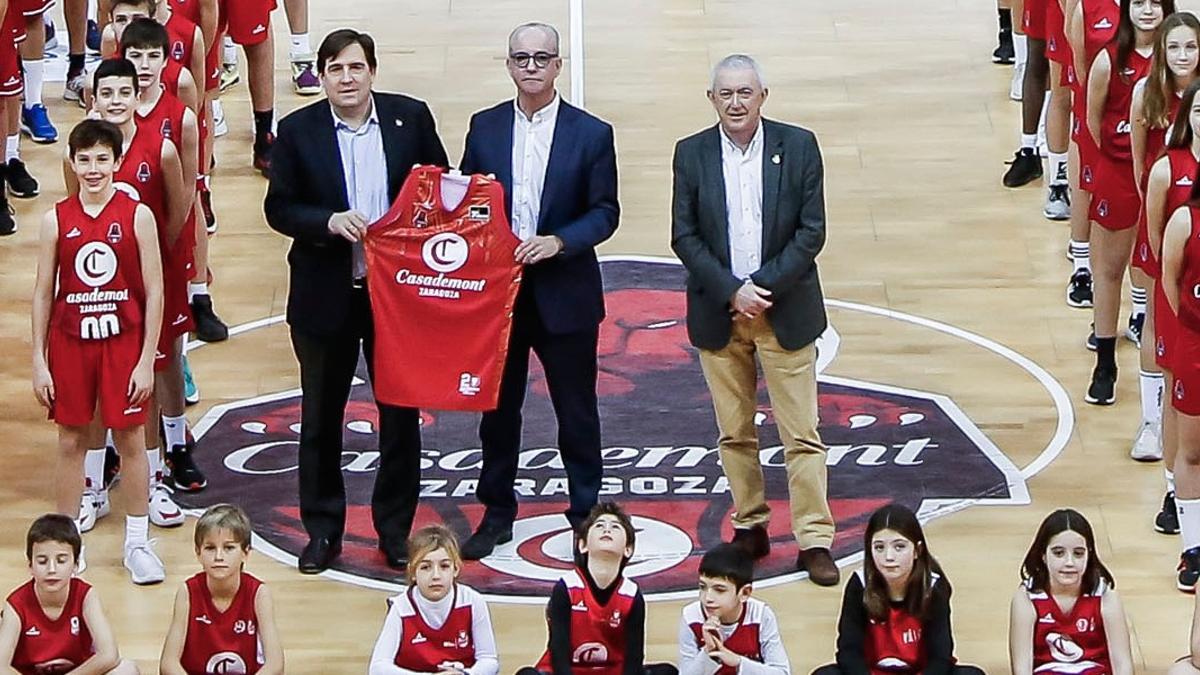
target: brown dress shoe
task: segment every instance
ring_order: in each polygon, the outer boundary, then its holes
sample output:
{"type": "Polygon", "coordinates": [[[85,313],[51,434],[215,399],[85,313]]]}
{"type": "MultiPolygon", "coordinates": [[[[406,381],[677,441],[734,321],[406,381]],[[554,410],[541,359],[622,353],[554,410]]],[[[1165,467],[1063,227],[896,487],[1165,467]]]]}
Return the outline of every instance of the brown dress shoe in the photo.
{"type": "Polygon", "coordinates": [[[798,571],[807,571],[813,583],[822,586],[834,586],[838,584],[840,579],[840,572],[827,548],[810,548],[800,551],[796,563],[798,571]]]}
{"type": "Polygon", "coordinates": [[[747,528],[735,528],[734,535],[731,543],[743,549],[746,554],[754,559],[759,559],[767,556],[770,551],[770,543],[766,528],[760,525],[747,528]]]}

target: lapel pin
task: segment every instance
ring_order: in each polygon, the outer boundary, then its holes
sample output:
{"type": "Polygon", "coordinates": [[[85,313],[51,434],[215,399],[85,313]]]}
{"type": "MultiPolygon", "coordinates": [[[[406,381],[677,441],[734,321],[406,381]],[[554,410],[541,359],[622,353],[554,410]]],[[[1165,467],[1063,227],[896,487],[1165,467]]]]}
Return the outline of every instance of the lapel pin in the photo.
{"type": "Polygon", "coordinates": [[[778,165],[781,163],[781,155],[779,154],[776,154],[772,155],[771,160],[773,164],[778,165]]]}
{"type": "Polygon", "coordinates": [[[403,121],[400,119],[395,119],[394,122],[395,122],[395,126],[400,127],[404,126],[403,125],[403,121]]]}

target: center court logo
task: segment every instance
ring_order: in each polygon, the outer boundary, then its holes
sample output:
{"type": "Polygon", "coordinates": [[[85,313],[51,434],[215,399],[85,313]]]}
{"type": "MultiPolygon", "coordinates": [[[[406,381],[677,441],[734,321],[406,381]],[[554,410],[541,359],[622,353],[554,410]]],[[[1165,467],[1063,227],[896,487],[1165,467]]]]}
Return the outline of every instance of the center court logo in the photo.
{"type": "Polygon", "coordinates": [[[97,288],[110,282],[115,276],[117,269],[117,258],[115,252],[106,242],[89,242],[80,248],[75,258],[74,266],[77,277],[86,285],[97,288]]]}
{"type": "MultiPolygon", "coordinates": [[[[604,478],[600,498],[621,501],[632,515],[638,531],[636,552],[627,572],[651,599],[692,597],[700,556],[731,535],[732,498],[715,448],[716,430],[709,394],[685,329],[684,271],[679,265],[645,260],[603,261],[608,315],[600,329],[598,389],[602,418],[604,478]]],[[[822,373],[819,384],[820,431],[828,448],[829,496],[838,531],[832,551],[839,560],[860,553],[862,533],[869,515],[881,505],[900,502],[927,517],[948,514],[975,503],[1029,503],[1024,476],[948,397],[822,373]]],[[[300,412],[298,389],[214,407],[195,428],[206,450],[196,458],[212,478],[206,492],[176,496],[193,509],[229,500],[243,505],[254,519],[259,550],[292,564],[307,540],[298,515],[296,466],[300,412]]],[[[535,365],[525,406],[523,445],[515,487],[521,506],[512,541],[482,561],[465,565],[462,580],[494,599],[543,602],[555,581],[572,566],[572,537],[563,514],[568,486],[556,445],[557,430],[544,377],[535,365]]],[[[477,414],[422,411],[422,483],[416,525],[442,521],[461,537],[467,537],[483,514],[474,497],[481,462],[477,414]]],[[[377,416],[362,363],[347,411],[342,467],[349,499],[344,549],[332,578],[371,587],[397,589],[399,581],[377,550],[369,504],[378,457],[377,416]]],[[[784,454],[764,384],[755,418],[760,437],[767,499],[771,507],[772,554],[757,565],[757,586],[770,585],[796,578],[784,454]]],[[[819,369],[835,358],[837,335],[822,340],[819,369]]]]}
{"type": "Polygon", "coordinates": [[[422,248],[422,258],[426,265],[434,271],[445,274],[451,273],[461,268],[467,261],[469,253],[469,246],[466,240],[456,233],[448,232],[435,235],[426,240],[422,248]]]}

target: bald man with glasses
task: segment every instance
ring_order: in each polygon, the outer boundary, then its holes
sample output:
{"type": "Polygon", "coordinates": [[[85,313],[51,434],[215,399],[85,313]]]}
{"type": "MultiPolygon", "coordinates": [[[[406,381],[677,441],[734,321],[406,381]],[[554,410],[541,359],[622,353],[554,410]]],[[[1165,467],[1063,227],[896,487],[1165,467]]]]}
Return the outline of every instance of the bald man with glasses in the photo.
{"type": "Polygon", "coordinates": [[[516,97],[473,115],[461,164],[464,173],[494,174],[504,187],[507,213],[515,235],[522,241],[514,254],[524,268],[497,410],[484,414],[479,428],[483,459],[477,497],[486,509],[482,522],[461,549],[465,559],[479,559],[490,554],[495,546],[510,541],[518,507],[514,487],[521,447],[522,411],[532,350],[542,363],[558,425],[558,446],[569,481],[568,521],[577,528],[597,501],[602,477],[600,426],[596,391],[598,331],[605,312],[600,271],[594,247],[612,236],[618,224],[617,170],[612,126],[561,99],[554,85],[562,67],[558,32],[550,25],[530,22],[512,30],[505,64],[517,90],[516,97]]]}

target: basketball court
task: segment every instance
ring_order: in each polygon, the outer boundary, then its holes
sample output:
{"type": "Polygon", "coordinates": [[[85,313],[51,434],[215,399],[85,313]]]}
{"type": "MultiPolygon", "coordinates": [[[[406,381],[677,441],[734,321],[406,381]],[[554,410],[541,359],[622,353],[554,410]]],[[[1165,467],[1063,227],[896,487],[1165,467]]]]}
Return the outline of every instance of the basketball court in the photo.
{"type": "MultiPolygon", "coordinates": [[[[350,26],[372,33],[380,50],[377,89],[403,92],[430,102],[452,162],[460,156],[470,114],[513,94],[503,63],[507,33],[518,23],[539,19],[559,26],[568,56],[559,90],[615,126],[623,214],[616,236],[601,248],[610,316],[602,328],[600,366],[607,495],[628,505],[640,528],[634,572],[649,596],[647,661],[675,661],[677,625],[701,549],[728,535],[729,496],[712,452],[717,435],[697,359],[683,332],[682,270],[670,254],[671,153],[675,140],[716,122],[705,94],[711,64],[730,52],[748,52],[762,63],[770,90],[765,115],[815,130],[825,158],[828,239],[819,262],[832,328],[822,341],[821,410],[843,577],[859,565],[862,525],[873,508],[900,500],[928,517],[926,536],[952,583],[957,657],[991,672],[1007,672],[1008,607],[1023,556],[1043,515],[1067,505],[1088,515],[1126,606],[1137,672],[1160,672],[1187,651],[1192,599],[1174,589],[1179,540],[1151,529],[1163,491],[1162,464],[1137,464],[1128,455],[1139,417],[1136,349],[1121,339],[1117,405],[1103,409],[1082,403],[1094,356],[1083,347],[1092,313],[1065,306],[1067,225],[1041,218],[1041,188],[1003,189],[999,180],[1018,140],[1019,104],[1008,100],[1010,69],[990,63],[996,27],[994,2],[828,3],[787,0],[606,0],[572,17],[567,0],[311,1],[313,43],[333,28],[350,26]]],[[[396,582],[375,549],[367,510],[375,423],[365,384],[356,387],[347,417],[345,470],[352,498],[346,550],[338,571],[304,578],[294,568],[299,522],[294,473],[299,374],[282,316],[287,293],[286,241],[266,227],[260,208],[267,184],[250,166],[251,119],[243,83],[223,96],[232,131],[218,142],[213,199],[221,229],[211,241],[216,310],[234,329],[230,339],[188,353],[203,400],[188,411],[210,487],[180,502],[195,507],[235,500],[252,512],[260,537],[248,570],[273,586],[289,673],[363,673],[396,582]]],[[[0,467],[0,589],[25,581],[23,537],[30,520],[50,508],[55,431],[30,393],[29,316],[38,217],[63,195],[60,158],[65,139],[53,147],[23,145],[23,156],[43,185],[36,201],[14,201],[21,230],[0,244],[0,393],[3,397],[0,467]]],[[[489,595],[503,674],[534,662],[546,646],[541,605],[562,560],[566,537],[550,407],[535,373],[527,414],[517,538],[485,563],[468,563],[463,580],[489,595]]],[[[122,520],[114,513],[87,535],[88,579],[101,593],[124,655],[155,673],[176,587],[198,569],[191,543],[192,526],[152,532],[169,573],[165,585],[135,588],[120,563],[122,520]]],[[[760,565],[756,594],[776,608],[794,674],[833,661],[840,593],[789,576],[796,549],[786,544],[786,503],[781,502],[773,556],[760,565]]],[[[425,414],[426,470],[420,520],[444,520],[463,537],[481,515],[470,494],[478,460],[472,416],[425,414]]],[[[276,12],[278,115],[310,102],[292,94],[287,80],[286,21],[276,12]]],[[[51,83],[45,97],[62,135],[83,114],[51,83]]],[[[769,476],[774,424],[765,405],[760,417],[769,476]]]]}

